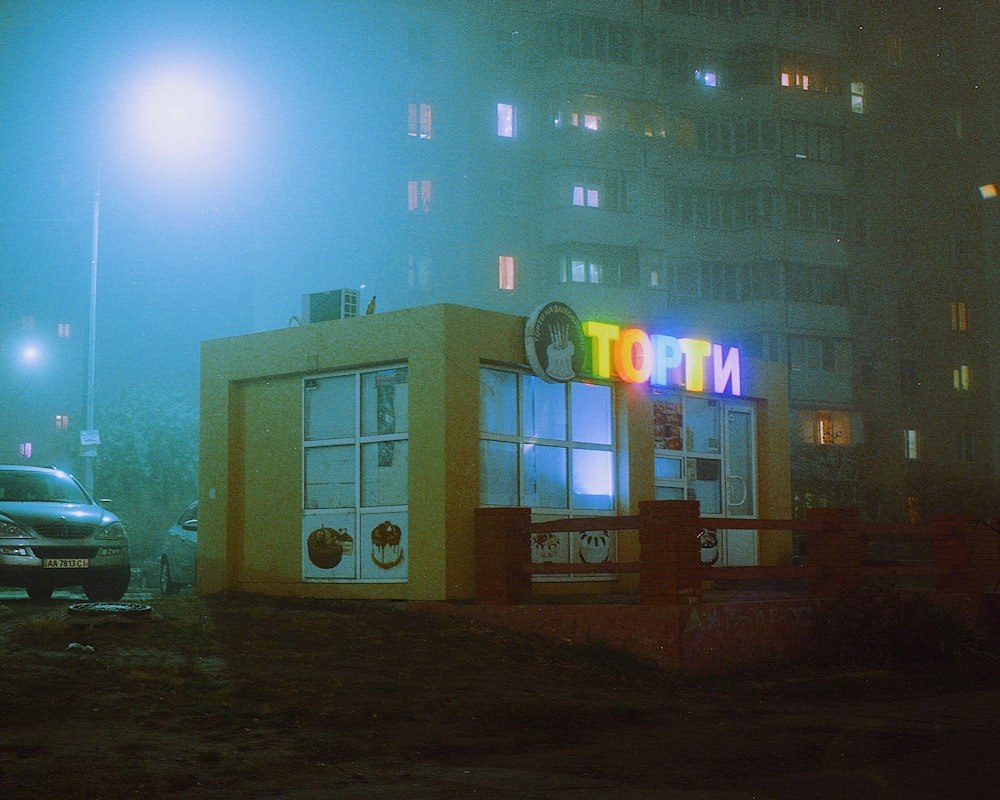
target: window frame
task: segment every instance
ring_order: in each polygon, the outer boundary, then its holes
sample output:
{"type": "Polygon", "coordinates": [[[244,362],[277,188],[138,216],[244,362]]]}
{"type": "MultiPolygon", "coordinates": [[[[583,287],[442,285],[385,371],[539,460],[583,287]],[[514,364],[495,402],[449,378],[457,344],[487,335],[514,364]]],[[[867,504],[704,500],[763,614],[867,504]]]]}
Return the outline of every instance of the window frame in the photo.
{"type": "MultiPolygon", "coordinates": [[[[615,389],[612,383],[589,380],[550,384],[530,372],[503,365],[485,362],[480,364],[480,414],[478,423],[481,459],[485,457],[485,449],[492,443],[510,446],[516,454],[516,476],[508,484],[516,493],[515,505],[530,507],[534,518],[581,518],[616,514],[620,489],[617,468],[615,389]],[[538,447],[563,451],[565,471],[561,489],[566,505],[530,505],[530,499],[537,498],[538,489],[528,487],[529,471],[527,463],[538,447]],[[601,387],[606,396],[608,417],[605,442],[589,441],[575,437],[574,400],[574,387],[601,387]],[[610,461],[607,477],[610,481],[610,495],[592,495],[609,497],[605,506],[594,506],[579,502],[578,497],[586,496],[575,491],[577,454],[605,453],[610,461]],[[541,397],[530,391],[531,408],[562,391],[561,407],[563,414],[558,424],[564,432],[559,436],[551,430],[532,430],[527,405],[531,386],[542,389],[541,397]],[[495,406],[508,414],[495,425],[506,430],[487,430],[486,407],[483,394],[489,386],[498,386],[505,381],[509,389],[512,378],[516,394],[516,408],[511,417],[508,403],[495,406]],[[502,376],[490,381],[485,377],[489,372],[502,376]]],[[[584,541],[579,534],[555,534],[564,557],[550,558],[542,552],[548,545],[533,537],[533,560],[557,560],[561,563],[586,563],[587,559],[581,554],[584,541]]],[[[484,481],[487,477],[486,464],[480,462],[480,506],[495,507],[502,504],[488,502],[484,481]]],[[[607,531],[608,561],[616,559],[616,534],[607,531]]],[[[534,580],[582,580],[580,575],[536,576],[534,580]]],[[[587,575],[587,579],[610,579],[605,575],[587,575]]],[[[541,420],[551,422],[543,407],[541,420]]]]}
{"type": "MultiPolygon", "coordinates": [[[[328,575],[306,564],[305,540],[303,544],[303,583],[404,583],[408,581],[408,526],[410,465],[409,446],[409,367],[407,361],[385,365],[304,376],[302,380],[302,453],[301,502],[304,538],[308,528],[322,527],[336,529],[338,524],[354,534],[350,563],[344,562],[328,575]],[[333,448],[351,449],[348,462],[353,478],[350,504],[322,506],[313,504],[310,483],[310,453],[333,448]],[[346,421],[341,413],[337,419],[341,427],[312,434],[309,430],[312,412],[308,391],[319,388],[319,382],[350,379],[351,415],[346,421]],[[376,520],[390,520],[404,531],[399,546],[400,562],[390,567],[379,564],[374,557],[366,559],[361,556],[366,544],[361,543],[360,532],[376,520]],[[393,466],[382,462],[384,452],[390,460],[402,450],[407,455],[401,478],[397,472],[395,483],[403,486],[402,502],[366,502],[366,493],[377,486],[366,484],[366,474],[372,462],[366,460],[375,454],[378,468],[393,466]],[[391,410],[383,410],[378,381],[379,374],[387,377],[386,385],[405,385],[407,389],[400,406],[394,390],[391,410]],[[366,376],[373,376],[374,383],[371,387],[366,385],[366,376]],[[366,400],[366,395],[373,387],[376,392],[366,400]],[[377,405],[371,411],[367,404],[373,402],[377,405]],[[403,430],[396,430],[401,419],[403,430]],[[379,430],[390,425],[392,430],[379,430]]],[[[326,414],[339,415],[338,406],[334,404],[325,410],[326,414]]]]}
{"type": "Polygon", "coordinates": [[[410,179],[407,185],[407,207],[409,212],[427,214],[431,213],[432,207],[433,181],[429,179],[410,179]]]}
{"type": "Polygon", "coordinates": [[[408,136],[421,140],[429,140],[433,138],[433,107],[431,103],[417,102],[409,102],[408,107],[408,136]]]}
{"type": "Polygon", "coordinates": [[[517,123],[518,123],[516,106],[512,103],[497,102],[496,107],[496,121],[497,125],[496,132],[498,138],[505,139],[513,139],[517,138],[517,123]]]}
{"type": "Polygon", "coordinates": [[[502,254],[498,256],[498,288],[502,291],[514,291],[516,288],[517,274],[517,264],[515,256],[508,254],[502,254]]]}

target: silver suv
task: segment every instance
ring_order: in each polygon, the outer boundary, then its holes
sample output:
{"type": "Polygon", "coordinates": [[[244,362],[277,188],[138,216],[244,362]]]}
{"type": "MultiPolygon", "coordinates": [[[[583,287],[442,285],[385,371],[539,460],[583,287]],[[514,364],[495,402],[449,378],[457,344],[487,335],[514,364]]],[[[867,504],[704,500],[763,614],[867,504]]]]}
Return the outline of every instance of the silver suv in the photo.
{"type": "Polygon", "coordinates": [[[56,587],[81,586],[92,601],[117,601],[124,595],[130,580],[130,564],[127,534],[118,517],[100,506],[71,474],[53,468],[18,466],[0,466],[0,585],[24,587],[32,600],[48,599],[56,587]]]}

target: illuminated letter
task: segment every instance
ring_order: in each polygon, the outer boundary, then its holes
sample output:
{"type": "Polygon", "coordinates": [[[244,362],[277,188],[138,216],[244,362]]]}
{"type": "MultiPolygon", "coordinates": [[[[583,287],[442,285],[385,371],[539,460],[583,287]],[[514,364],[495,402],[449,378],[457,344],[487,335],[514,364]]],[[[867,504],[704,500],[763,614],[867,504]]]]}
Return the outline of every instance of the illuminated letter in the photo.
{"type": "Polygon", "coordinates": [[[718,344],[713,344],[712,349],[714,372],[714,392],[723,393],[727,384],[730,383],[731,391],[734,396],[741,396],[740,354],[738,348],[730,347],[724,360],[722,353],[722,346],[718,344]]]}
{"type": "Polygon", "coordinates": [[[615,350],[617,372],[621,379],[630,383],[641,383],[649,379],[652,369],[653,353],[651,341],[645,332],[636,328],[627,328],[620,332],[617,346],[615,350]]]}
{"type": "Polygon", "coordinates": [[[679,341],[681,350],[685,357],[685,384],[688,391],[695,392],[700,392],[704,390],[704,375],[703,360],[711,353],[711,344],[703,340],[681,338],[679,341]]]}
{"type": "Polygon", "coordinates": [[[672,336],[653,334],[651,338],[654,356],[654,367],[651,377],[651,384],[657,386],[663,386],[668,385],[667,371],[681,366],[682,356],[679,340],[672,336]]]}
{"type": "Polygon", "coordinates": [[[587,321],[583,323],[584,333],[593,339],[592,356],[592,369],[595,377],[611,378],[611,341],[618,339],[619,327],[614,325],[592,321],[587,321]]]}

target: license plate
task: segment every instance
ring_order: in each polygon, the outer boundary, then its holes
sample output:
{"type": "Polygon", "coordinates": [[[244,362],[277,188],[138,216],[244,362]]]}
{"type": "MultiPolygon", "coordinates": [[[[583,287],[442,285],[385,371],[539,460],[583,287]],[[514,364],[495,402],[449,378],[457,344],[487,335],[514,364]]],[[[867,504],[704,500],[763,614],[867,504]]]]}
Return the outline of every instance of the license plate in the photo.
{"type": "Polygon", "coordinates": [[[43,560],[43,568],[67,569],[70,568],[89,568],[89,559],[83,558],[50,558],[43,560]]]}

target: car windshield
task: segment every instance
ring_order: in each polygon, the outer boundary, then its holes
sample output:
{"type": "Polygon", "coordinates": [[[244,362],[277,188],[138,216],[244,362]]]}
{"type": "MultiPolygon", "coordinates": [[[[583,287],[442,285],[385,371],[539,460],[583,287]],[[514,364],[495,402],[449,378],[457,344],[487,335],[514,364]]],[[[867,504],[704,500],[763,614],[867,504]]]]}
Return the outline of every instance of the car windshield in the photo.
{"type": "Polygon", "coordinates": [[[91,503],[90,499],[76,481],[69,474],[58,472],[0,471],[0,502],[36,502],[91,503]]]}

